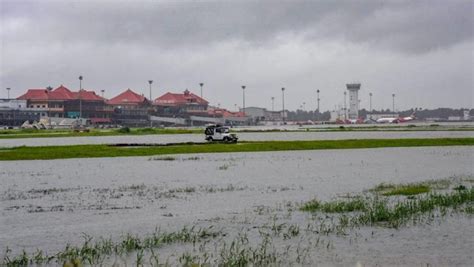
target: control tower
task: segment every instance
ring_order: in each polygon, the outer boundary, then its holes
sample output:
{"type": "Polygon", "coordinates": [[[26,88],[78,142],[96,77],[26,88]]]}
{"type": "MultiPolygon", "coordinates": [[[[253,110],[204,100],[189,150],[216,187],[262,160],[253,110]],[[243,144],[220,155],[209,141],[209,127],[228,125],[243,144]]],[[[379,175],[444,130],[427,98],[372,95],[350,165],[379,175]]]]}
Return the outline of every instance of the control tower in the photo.
{"type": "Polygon", "coordinates": [[[358,92],[360,89],[361,84],[359,83],[354,83],[350,84],[346,84],[347,89],[349,92],[349,106],[348,115],[349,119],[358,119],[359,117],[358,110],[359,112],[359,103],[358,92]]]}

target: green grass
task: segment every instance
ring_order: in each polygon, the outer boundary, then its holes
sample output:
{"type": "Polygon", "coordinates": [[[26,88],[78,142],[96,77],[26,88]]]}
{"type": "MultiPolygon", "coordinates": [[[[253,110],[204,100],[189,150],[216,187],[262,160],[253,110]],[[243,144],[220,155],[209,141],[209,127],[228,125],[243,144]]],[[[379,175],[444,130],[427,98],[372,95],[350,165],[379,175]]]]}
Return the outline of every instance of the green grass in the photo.
{"type": "Polygon", "coordinates": [[[336,201],[326,202],[322,203],[317,200],[313,200],[306,203],[301,207],[301,211],[310,211],[308,212],[320,211],[328,213],[340,213],[358,211],[363,211],[367,209],[366,205],[366,201],[361,198],[357,198],[347,201],[336,201]]]}
{"type": "Polygon", "coordinates": [[[402,195],[407,196],[417,195],[420,194],[427,193],[430,191],[430,187],[427,185],[420,184],[416,184],[414,185],[406,185],[397,187],[389,191],[383,193],[384,196],[402,195]]]}
{"type": "Polygon", "coordinates": [[[411,219],[415,219],[424,214],[431,213],[437,209],[450,208],[457,208],[468,202],[467,210],[461,210],[468,213],[469,209],[472,209],[472,203],[474,200],[474,188],[468,189],[444,194],[436,193],[432,193],[424,197],[420,197],[413,199],[407,199],[404,201],[398,201],[395,205],[391,205],[387,199],[374,198],[366,211],[354,218],[354,220],[357,224],[368,225],[382,225],[397,228],[411,219]]]}
{"type": "Polygon", "coordinates": [[[40,160],[53,159],[76,158],[112,157],[144,156],[178,154],[199,153],[220,153],[243,152],[278,151],[301,150],[336,149],[349,149],[370,148],[393,147],[410,147],[433,146],[470,146],[474,145],[474,138],[444,138],[440,139],[375,139],[353,140],[332,140],[310,141],[276,141],[254,142],[243,142],[236,144],[208,143],[142,147],[120,147],[105,145],[84,145],[62,146],[28,147],[0,148],[0,160],[40,160]]]}
{"type": "Polygon", "coordinates": [[[130,128],[124,127],[126,128],[112,129],[90,129],[90,132],[74,132],[69,129],[50,129],[46,130],[28,129],[0,130],[0,139],[32,138],[57,137],[69,137],[92,136],[106,136],[129,135],[140,135],[163,134],[195,134],[202,133],[203,129],[193,128],[130,128]]]}
{"type": "Polygon", "coordinates": [[[185,227],[178,231],[174,232],[163,232],[157,231],[142,238],[135,235],[129,234],[124,235],[121,240],[115,242],[110,239],[100,238],[96,240],[87,235],[83,235],[84,243],[79,246],[75,246],[67,245],[63,250],[51,255],[39,250],[35,253],[29,254],[24,251],[20,254],[16,256],[12,256],[12,252],[8,247],[5,252],[3,260],[0,264],[0,266],[8,266],[49,265],[64,265],[76,262],[76,263],[96,266],[101,264],[107,256],[116,255],[124,255],[134,251],[142,252],[146,249],[150,249],[159,248],[165,245],[176,243],[192,243],[201,242],[212,238],[216,238],[223,235],[222,231],[214,230],[212,226],[205,228],[196,229],[194,226],[190,228],[185,227]]]}
{"type": "MultiPolygon", "coordinates": [[[[472,214],[474,201],[474,188],[468,188],[464,185],[455,187],[447,193],[440,193],[436,192],[428,193],[431,188],[425,184],[436,184],[436,181],[426,181],[428,182],[400,185],[392,185],[382,184],[369,191],[372,194],[366,195],[360,195],[348,200],[336,200],[325,202],[320,202],[316,200],[312,200],[307,202],[300,207],[300,211],[327,213],[339,213],[344,221],[344,225],[361,226],[371,226],[378,225],[397,228],[411,220],[415,221],[421,219],[427,214],[431,214],[438,210],[442,211],[448,208],[456,209],[467,214],[472,214]],[[392,197],[402,195],[406,197],[400,199],[392,197]],[[383,192],[388,189],[389,191],[383,192]]],[[[440,180],[444,185],[448,180],[440,180]]]]}
{"type": "MultiPolygon", "coordinates": [[[[33,138],[56,137],[69,137],[92,136],[105,136],[128,135],[140,135],[163,134],[202,134],[203,128],[126,128],[112,129],[90,129],[90,132],[74,132],[69,129],[49,129],[45,130],[29,129],[20,129],[0,130],[0,139],[33,138]]],[[[401,126],[389,126],[377,125],[375,126],[362,126],[354,127],[350,126],[315,128],[302,128],[289,130],[281,129],[235,129],[236,132],[249,132],[253,133],[272,132],[334,132],[357,131],[361,132],[384,131],[396,131],[400,132],[405,131],[474,131],[474,128],[470,127],[436,127],[436,128],[425,126],[420,126],[414,127],[413,125],[401,126]]]]}

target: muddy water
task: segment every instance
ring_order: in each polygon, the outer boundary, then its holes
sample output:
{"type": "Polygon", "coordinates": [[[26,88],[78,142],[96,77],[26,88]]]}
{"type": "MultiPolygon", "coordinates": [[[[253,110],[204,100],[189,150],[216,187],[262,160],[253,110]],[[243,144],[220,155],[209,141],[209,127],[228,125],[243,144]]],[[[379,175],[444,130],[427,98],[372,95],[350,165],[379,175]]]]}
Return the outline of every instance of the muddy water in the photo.
{"type": "MultiPolygon", "coordinates": [[[[451,138],[474,137],[474,131],[425,131],[409,132],[405,131],[397,132],[386,132],[276,132],[254,133],[238,133],[239,139],[243,141],[271,141],[280,140],[284,141],[303,140],[331,140],[354,139],[386,139],[409,138],[451,138]]],[[[173,134],[171,135],[153,135],[131,136],[100,136],[78,137],[44,138],[5,139],[0,139],[0,147],[31,146],[44,146],[94,144],[136,143],[163,143],[186,142],[204,142],[204,135],[200,134],[173,134]]]]}
{"type": "MultiPolygon", "coordinates": [[[[151,232],[157,227],[172,231],[186,225],[216,226],[230,232],[250,226],[266,224],[275,216],[285,217],[284,222],[306,225],[313,220],[306,214],[296,211],[286,217],[280,207],[286,203],[297,203],[317,197],[322,200],[349,193],[357,193],[383,182],[403,183],[450,177],[472,177],[474,173],[474,149],[470,147],[441,147],[437,148],[398,148],[280,152],[183,155],[169,162],[150,157],[83,159],[36,161],[13,161],[0,163],[0,251],[4,251],[7,246],[16,251],[24,249],[33,253],[38,248],[52,253],[63,248],[66,243],[77,244],[82,242],[82,233],[97,237],[117,238],[126,233],[142,234],[151,232]]],[[[353,264],[360,262],[370,264],[400,264],[417,265],[429,263],[445,265],[474,263],[472,255],[474,225],[471,218],[452,216],[430,225],[422,225],[400,230],[372,229],[361,229],[356,238],[340,237],[331,238],[331,248],[310,252],[311,262],[353,264]]],[[[300,242],[309,242],[309,237],[287,241],[294,245],[300,242]]],[[[174,252],[184,248],[172,247],[174,252]]]]}

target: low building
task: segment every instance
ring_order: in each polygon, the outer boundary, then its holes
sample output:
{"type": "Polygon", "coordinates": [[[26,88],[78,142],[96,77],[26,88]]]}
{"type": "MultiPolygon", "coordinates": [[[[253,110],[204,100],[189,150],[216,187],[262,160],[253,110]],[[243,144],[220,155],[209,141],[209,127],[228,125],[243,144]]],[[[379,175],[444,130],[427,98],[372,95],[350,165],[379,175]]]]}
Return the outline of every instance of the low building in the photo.
{"type": "Polygon", "coordinates": [[[125,125],[133,126],[148,125],[149,121],[149,112],[151,112],[151,104],[149,100],[144,96],[134,92],[130,89],[128,89],[123,92],[107,101],[106,104],[111,108],[112,112],[112,118],[113,122],[118,124],[125,125]]]}
{"type": "MultiPolygon", "coordinates": [[[[271,121],[281,121],[282,119],[282,115],[283,115],[281,111],[269,111],[265,108],[255,107],[246,107],[244,111],[241,107],[240,112],[245,112],[245,115],[250,119],[252,123],[258,124],[262,122],[271,121]]],[[[286,116],[286,111],[285,114],[286,116]]]]}
{"type": "Polygon", "coordinates": [[[175,116],[178,115],[203,114],[207,112],[209,102],[202,98],[192,93],[188,90],[186,90],[181,94],[168,92],[154,100],[153,103],[156,109],[156,112],[165,115],[171,115],[175,116]]]}
{"type": "Polygon", "coordinates": [[[74,92],[62,85],[53,90],[52,88],[38,89],[30,89],[24,94],[17,98],[19,100],[26,100],[28,109],[39,111],[41,117],[74,118],[86,118],[97,119],[95,118],[105,119],[109,118],[111,112],[107,108],[105,104],[105,99],[99,96],[93,90],[84,90],[84,89],[74,92]]]}
{"type": "Polygon", "coordinates": [[[26,121],[32,122],[40,120],[41,110],[29,109],[27,107],[27,100],[7,99],[0,99],[0,126],[20,126],[26,121]]]}

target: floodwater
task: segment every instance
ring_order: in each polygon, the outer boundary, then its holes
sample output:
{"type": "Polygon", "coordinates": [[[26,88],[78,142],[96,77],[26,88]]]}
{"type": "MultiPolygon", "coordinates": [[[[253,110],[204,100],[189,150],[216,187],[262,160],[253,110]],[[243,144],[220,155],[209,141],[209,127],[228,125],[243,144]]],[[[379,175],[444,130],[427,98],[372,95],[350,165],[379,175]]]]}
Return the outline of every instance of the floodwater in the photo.
{"type": "MultiPolygon", "coordinates": [[[[116,239],[127,233],[143,235],[157,228],[174,231],[186,225],[213,226],[229,233],[248,231],[251,236],[253,228],[272,223],[276,218],[283,223],[295,223],[303,227],[314,220],[309,214],[295,210],[290,213],[281,207],[293,203],[299,203],[316,198],[326,200],[349,193],[358,193],[382,183],[405,183],[453,177],[474,177],[474,147],[422,147],[418,148],[395,148],[244,153],[183,155],[167,161],[152,157],[11,161],[0,162],[0,251],[5,251],[7,246],[18,253],[23,249],[30,252],[40,249],[52,254],[70,244],[81,244],[83,233],[96,237],[109,237],[116,239]]],[[[373,228],[361,228],[354,235],[325,237],[328,245],[320,248],[314,246],[315,236],[302,234],[301,237],[285,240],[283,245],[300,246],[311,244],[307,254],[307,264],[354,265],[358,263],[370,265],[473,265],[474,225],[471,216],[451,215],[433,222],[399,229],[373,228]]],[[[181,250],[192,249],[182,244],[161,251],[170,255],[181,250]]]]}
{"type": "MultiPolygon", "coordinates": [[[[249,133],[238,133],[239,140],[244,141],[284,141],[307,140],[332,140],[355,139],[387,139],[410,138],[453,138],[474,137],[474,131],[392,131],[342,132],[313,132],[271,132],[249,133]]],[[[73,145],[96,144],[136,143],[157,143],[204,142],[204,134],[166,134],[164,135],[146,135],[114,136],[98,136],[76,137],[27,138],[13,139],[0,139],[0,147],[33,146],[50,146],[73,145]]]]}

